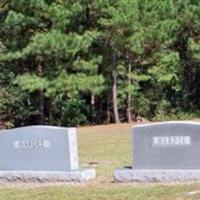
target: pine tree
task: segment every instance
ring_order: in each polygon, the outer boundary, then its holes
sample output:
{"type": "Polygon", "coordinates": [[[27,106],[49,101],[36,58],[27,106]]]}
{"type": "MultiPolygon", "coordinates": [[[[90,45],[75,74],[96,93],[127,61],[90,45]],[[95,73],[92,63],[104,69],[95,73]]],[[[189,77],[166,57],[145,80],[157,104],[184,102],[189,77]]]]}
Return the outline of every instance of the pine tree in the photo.
{"type": "Polygon", "coordinates": [[[9,3],[11,7],[5,20],[5,29],[9,36],[5,44],[6,48],[5,52],[1,55],[1,61],[8,63],[18,63],[19,68],[15,73],[17,77],[15,82],[22,90],[40,97],[35,101],[38,102],[39,123],[43,124],[47,116],[45,114],[46,101],[49,99],[52,105],[57,95],[61,93],[67,98],[66,101],[76,94],[76,98],[83,92],[88,92],[95,94],[101,90],[103,83],[103,78],[97,74],[97,67],[101,61],[100,57],[88,54],[91,46],[94,41],[98,36],[98,32],[94,31],[85,31],[82,33],[78,33],[78,29],[74,33],[72,22],[75,16],[78,16],[82,10],[82,6],[77,3],[72,3],[68,2],[64,3],[56,3],[56,1],[49,2],[32,0],[33,1],[16,1],[14,0],[9,3]]]}

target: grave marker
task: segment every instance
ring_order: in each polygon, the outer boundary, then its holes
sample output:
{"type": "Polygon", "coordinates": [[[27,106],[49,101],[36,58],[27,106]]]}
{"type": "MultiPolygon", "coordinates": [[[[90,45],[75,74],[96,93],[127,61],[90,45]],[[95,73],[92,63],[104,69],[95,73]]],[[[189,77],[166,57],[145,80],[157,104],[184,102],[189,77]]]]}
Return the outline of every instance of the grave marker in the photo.
{"type": "Polygon", "coordinates": [[[42,181],[82,181],[90,179],[95,177],[95,173],[94,169],[79,169],[78,149],[77,144],[76,128],[66,128],[47,126],[30,126],[26,127],[0,131],[0,180],[5,182],[11,179],[19,181],[33,181],[37,180],[42,181]]]}
{"type": "Polygon", "coordinates": [[[138,125],[133,127],[132,132],[132,140],[133,162],[132,169],[128,169],[116,170],[114,177],[117,181],[127,182],[134,181],[167,181],[200,180],[200,123],[192,122],[187,122],[176,121],[172,122],[166,122],[143,125],[138,125]]]}

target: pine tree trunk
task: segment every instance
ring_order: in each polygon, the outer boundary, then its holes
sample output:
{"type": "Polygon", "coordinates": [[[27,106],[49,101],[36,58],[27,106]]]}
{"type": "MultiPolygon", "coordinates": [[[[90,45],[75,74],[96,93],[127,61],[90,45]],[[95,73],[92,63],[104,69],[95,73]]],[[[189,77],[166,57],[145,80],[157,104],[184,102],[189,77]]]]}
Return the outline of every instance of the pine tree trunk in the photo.
{"type": "MultiPolygon", "coordinates": [[[[128,91],[127,98],[127,110],[126,110],[128,122],[132,122],[132,115],[131,106],[131,102],[132,96],[130,91],[128,91]]],[[[128,86],[131,86],[131,79],[130,75],[132,68],[131,70],[132,67],[130,61],[128,63],[128,86]]]]}
{"type": "Polygon", "coordinates": [[[85,12],[86,18],[86,27],[89,28],[90,26],[90,9],[88,4],[87,3],[85,12]]]}
{"type": "Polygon", "coordinates": [[[95,124],[95,95],[93,94],[91,94],[91,98],[90,103],[92,111],[92,123],[95,124]]]}
{"type": "Polygon", "coordinates": [[[111,123],[111,115],[110,108],[107,104],[106,114],[107,118],[106,117],[106,122],[107,124],[111,123]]]}
{"type": "MultiPolygon", "coordinates": [[[[42,124],[40,125],[44,124],[45,119],[44,112],[44,92],[43,90],[39,90],[39,124],[42,124]]],[[[38,74],[41,78],[43,70],[41,65],[39,63],[38,68],[38,74]]]]}
{"type": "Polygon", "coordinates": [[[44,117],[45,119],[44,114],[44,94],[43,90],[40,90],[39,93],[39,102],[40,100],[39,106],[40,120],[39,124],[40,122],[40,124],[44,124],[44,120],[45,122],[44,117]]]}
{"type": "Polygon", "coordinates": [[[117,92],[117,78],[116,63],[116,54],[114,50],[113,49],[112,56],[112,77],[113,81],[112,84],[112,101],[113,105],[114,121],[116,123],[120,123],[118,108],[117,92]]]}

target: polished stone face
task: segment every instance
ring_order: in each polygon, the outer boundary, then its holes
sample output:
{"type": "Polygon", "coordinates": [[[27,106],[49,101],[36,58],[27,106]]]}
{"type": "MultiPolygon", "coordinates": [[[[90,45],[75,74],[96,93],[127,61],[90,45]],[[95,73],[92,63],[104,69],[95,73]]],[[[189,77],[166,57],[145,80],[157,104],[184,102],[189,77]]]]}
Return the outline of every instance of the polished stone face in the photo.
{"type": "Polygon", "coordinates": [[[133,168],[136,169],[200,169],[200,123],[190,122],[168,122],[158,123],[146,125],[140,125],[133,127],[132,131],[133,147],[133,168]]]}
{"type": "Polygon", "coordinates": [[[30,127],[19,128],[7,130],[0,131],[0,170],[5,171],[25,170],[36,171],[64,171],[75,170],[79,168],[77,147],[76,128],[63,128],[48,126],[28,126],[30,127]]]}

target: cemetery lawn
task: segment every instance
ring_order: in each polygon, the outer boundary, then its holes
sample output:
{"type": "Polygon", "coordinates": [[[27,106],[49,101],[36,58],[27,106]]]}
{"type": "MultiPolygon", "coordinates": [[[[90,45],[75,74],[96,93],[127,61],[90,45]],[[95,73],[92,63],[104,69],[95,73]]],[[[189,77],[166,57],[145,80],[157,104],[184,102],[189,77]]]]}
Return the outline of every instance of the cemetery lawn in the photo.
{"type": "Polygon", "coordinates": [[[130,166],[131,162],[131,142],[130,129],[133,124],[121,124],[119,125],[105,125],[89,127],[83,127],[78,129],[79,151],[80,162],[82,167],[94,167],[97,171],[97,178],[86,183],[76,184],[48,184],[50,185],[42,184],[31,184],[9,185],[0,185],[0,200],[25,200],[29,199],[42,200],[200,200],[200,183],[162,183],[146,184],[138,183],[130,184],[114,183],[112,177],[114,169],[119,167],[130,166]]]}

